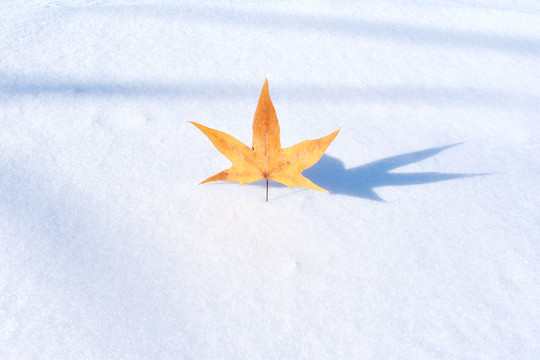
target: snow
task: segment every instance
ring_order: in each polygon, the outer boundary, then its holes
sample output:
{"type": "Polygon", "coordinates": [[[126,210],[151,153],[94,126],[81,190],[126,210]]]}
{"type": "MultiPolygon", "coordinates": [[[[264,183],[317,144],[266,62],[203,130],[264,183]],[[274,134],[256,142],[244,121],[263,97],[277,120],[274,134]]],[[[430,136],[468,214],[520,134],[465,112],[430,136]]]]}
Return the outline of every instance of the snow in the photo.
{"type": "Polygon", "coordinates": [[[0,4],[0,359],[114,359],[127,358],[154,359],[540,359],[540,124],[540,5],[535,1],[308,1],[296,2],[94,1],[6,0],[0,4]],[[221,130],[250,145],[252,118],[265,77],[280,121],[283,147],[342,130],[319,163],[303,173],[331,194],[271,184],[269,203],[264,202],[264,184],[197,183],[231,165],[188,120],[221,130]]]}

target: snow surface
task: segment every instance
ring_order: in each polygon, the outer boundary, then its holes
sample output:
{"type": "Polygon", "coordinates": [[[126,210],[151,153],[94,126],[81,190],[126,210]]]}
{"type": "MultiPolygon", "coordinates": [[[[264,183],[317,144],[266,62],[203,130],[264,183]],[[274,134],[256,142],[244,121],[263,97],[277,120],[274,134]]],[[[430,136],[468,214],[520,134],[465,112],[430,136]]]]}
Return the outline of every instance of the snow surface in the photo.
{"type": "Polygon", "coordinates": [[[540,359],[540,4],[536,1],[284,1],[266,2],[86,1],[0,1],[0,359],[540,359]],[[271,184],[269,203],[264,202],[264,184],[197,183],[231,165],[188,120],[225,131],[250,145],[252,118],[265,76],[279,117],[283,146],[342,130],[321,161],[303,174],[332,192],[328,194],[271,184]]]}

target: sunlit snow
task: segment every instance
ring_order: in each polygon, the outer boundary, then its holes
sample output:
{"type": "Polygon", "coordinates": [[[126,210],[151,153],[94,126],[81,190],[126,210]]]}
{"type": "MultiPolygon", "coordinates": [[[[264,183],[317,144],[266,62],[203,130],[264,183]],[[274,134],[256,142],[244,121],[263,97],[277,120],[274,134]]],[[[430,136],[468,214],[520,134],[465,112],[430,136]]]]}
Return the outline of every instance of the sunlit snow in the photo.
{"type": "Polygon", "coordinates": [[[309,1],[289,2],[125,1],[9,0],[0,2],[0,359],[540,359],[540,4],[536,1],[309,1]],[[315,183],[329,190],[330,194],[272,184],[266,204],[264,182],[247,185],[223,182],[198,185],[201,181],[231,165],[188,120],[227,132],[250,145],[254,111],[265,77],[280,121],[283,147],[342,129],[319,163],[303,173],[315,183]]]}

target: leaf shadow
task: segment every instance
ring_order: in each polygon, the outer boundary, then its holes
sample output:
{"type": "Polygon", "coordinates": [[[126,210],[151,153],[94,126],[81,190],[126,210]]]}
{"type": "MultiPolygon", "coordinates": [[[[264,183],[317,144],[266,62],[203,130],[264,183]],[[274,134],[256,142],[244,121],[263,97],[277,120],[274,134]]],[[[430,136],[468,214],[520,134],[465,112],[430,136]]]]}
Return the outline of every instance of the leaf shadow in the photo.
{"type": "Polygon", "coordinates": [[[468,177],[481,176],[485,174],[451,173],[429,172],[403,173],[391,172],[392,170],[427,159],[459,144],[458,143],[439,147],[436,147],[398,155],[382,159],[350,169],[346,169],[342,161],[329,155],[324,155],[319,162],[312,167],[304,171],[304,175],[320,186],[326,189],[332,194],[340,194],[363,198],[375,201],[385,202],[376,192],[374,188],[388,186],[404,186],[425,184],[468,177]]]}

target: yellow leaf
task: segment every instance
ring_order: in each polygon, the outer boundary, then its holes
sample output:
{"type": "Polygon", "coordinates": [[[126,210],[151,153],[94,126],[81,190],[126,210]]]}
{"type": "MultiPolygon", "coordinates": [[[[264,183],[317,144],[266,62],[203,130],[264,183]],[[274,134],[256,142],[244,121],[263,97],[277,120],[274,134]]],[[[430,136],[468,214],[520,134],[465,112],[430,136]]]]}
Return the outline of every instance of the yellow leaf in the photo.
{"type": "Polygon", "coordinates": [[[273,180],[288,186],[301,187],[321,191],[327,191],[301,175],[302,171],[312,166],[320,159],[327,148],[340,131],[338,130],[324,137],[314,140],[307,140],[282,150],[280,142],[280,130],[276,113],[270,98],[267,79],[265,81],[254,117],[252,147],[247,146],[232,136],[220,131],[212,129],[194,122],[190,122],[206,135],[218,150],[232,162],[232,167],[217,174],[201,182],[224,181],[239,182],[240,184],[249,183],[264,179],[266,180],[266,199],[268,202],[268,180],[273,180]]]}

